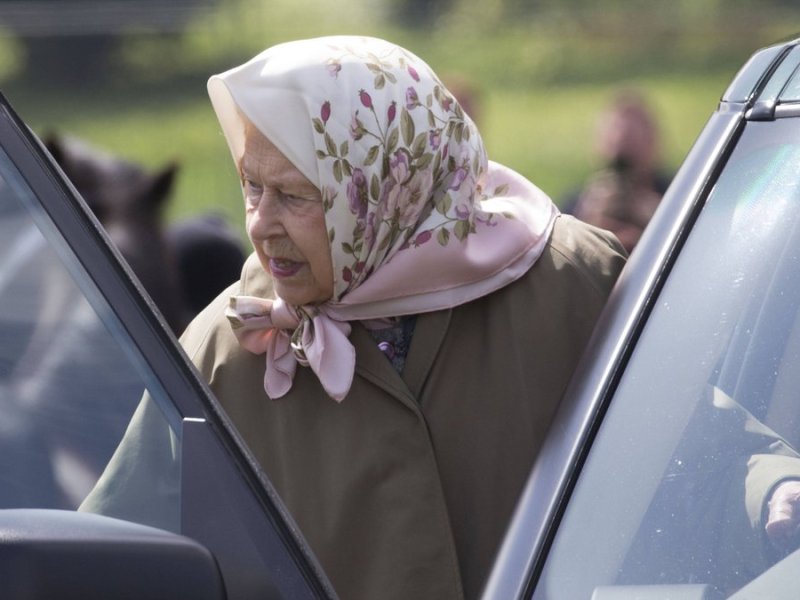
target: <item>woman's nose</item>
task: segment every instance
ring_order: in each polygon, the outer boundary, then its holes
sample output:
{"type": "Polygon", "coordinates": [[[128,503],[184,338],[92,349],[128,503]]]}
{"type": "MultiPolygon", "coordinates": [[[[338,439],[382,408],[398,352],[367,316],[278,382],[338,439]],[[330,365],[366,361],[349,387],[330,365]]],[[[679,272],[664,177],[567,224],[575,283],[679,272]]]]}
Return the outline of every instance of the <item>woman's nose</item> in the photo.
{"type": "Polygon", "coordinates": [[[255,212],[254,210],[256,223],[254,225],[264,237],[272,235],[276,235],[282,232],[282,207],[276,196],[268,191],[266,191],[262,194],[255,212]]]}

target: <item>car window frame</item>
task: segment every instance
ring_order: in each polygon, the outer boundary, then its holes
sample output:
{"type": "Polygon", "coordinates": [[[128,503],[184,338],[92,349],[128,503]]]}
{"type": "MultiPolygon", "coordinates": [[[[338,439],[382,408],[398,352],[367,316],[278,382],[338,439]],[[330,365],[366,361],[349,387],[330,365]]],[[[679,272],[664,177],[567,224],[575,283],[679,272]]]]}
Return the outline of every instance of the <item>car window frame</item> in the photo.
{"type": "MultiPolygon", "coordinates": [[[[697,218],[744,130],[748,119],[763,120],[767,115],[753,109],[780,64],[800,42],[796,40],[786,44],[769,47],[756,53],[737,74],[682,164],[649,225],[619,278],[572,379],[551,428],[558,435],[548,435],[537,458],[499,552],[481,600],[522,599],[532,596],[571,494],[608,405],[613,399],[617,385],[666,279],[697,218]]],[[[782,116],[773,110],[768,116],[773,119],[782,116]]]]}
{"type": "MultiPolygon", "coordinates": [[[[336,598],[335,593],[305,540],[258,463],[252,456],[206,383],[202,379],[151,300],[84,201],[36,135],[16,112],[7,98],[0,91],[0,144],[45,212],[116,315],[122,327],[149,366],[162,388],[173,401],[181,420],[177,425],[177,432],[186,429],[202,450],[195,462],[205,469],[224,469],[221,479],[238,486],[233,494],[234,510],[241,510],[240,519],[267,528],[274,534],[275,542],[270,550],[276,561],[275,574],[296,569],[297,584],[288,583],[293,598],[336,598]]],[[[196,500],[195,523],[205,510],[212,510],[208,499],[201,495],[196,500]]]]}
{"type": "Polygon", "coordinates": [[[550,428],[559,434],[547,436],[534,465],[482,596],[482,600],[519,599],[531,597],[573,489],[609,403],[613,398],[616,386],[674,260],[742,127],[743,112],[723,112],[713,116],[693,147],[623,271],[600,317],[582,358],[572,378],[550,428]]]}
{"type": "MultiPolygon", "coordinates": [[[[632,463],[655,465],[654,473],[662,472],[662,467],[666,465],[666,458],[671,454],[670,448],[685,450],[688,439],[697,442],[713,439],[714,426],[706,414],[701,417],[708,427],[703,429],[703,435],[699,435],[696,428],[693,438],[687,430],[688,419],[697,420],[697,413],[702,413],[704,401],[709,406],[735,407],[748,415],[752,414],[759,427],[759,433],[768,432],[777,439],[791,440],[786,431],[780,428],[780,424],[775,422],[770,423],[765,418],[766,415],[759,410],[754,401],[755,394],[747,395],[747,384],[756,373],[758,376],[758,397],[771,397],[773,393],[768,379],[763,374],[764,369],[759,369],[758,364],[752,368],[747,366],[750,361],[757,363],[766,356],[775,357],[775,354],[765,354],[764,352],[751,352],[751,349],[760,345],[763,348],[777,346],[782,350],[775,350],[778,356],[783,354],[783,349],[791,331],[782,328],[779,332],[787,337],[781,340],[774,330],[767,337],[764,330],[769,330],[770,326],[761,321],[753,323],[753,315],[744,314],[748,311],[743,308],[740,312],[736,310],[722,311],[736,315],[734,318],[746,322],[748,335],[742,335],[744,347],[748,350],[731,351],[735,367],[732,370],[737,386],[743,386],[745,393],[737,388],[736,393],[728,392],[733,399],[729,405],[718,404],[720,397],[727,399],[727,394],[721,390],[729,387],[718,382],[709,384],[706,378],[710,371],[707,365],[702,369],[687,368],[685,375],[681,375],[680,381],[676,381],[677,371],[672,372],[670,383],[652,390],[652,395],[656,397],[663,393],[662,390],[669,392],[660,397],[660,406],[667,406],[669,394],[677,389],[694,391],[687,395],[680,396],[662,416],[652,449],[640,460],[632,456],[630,459],[618,459],[615,464],[625,465],[639,476],[636,485],[616,479],[612,479],[617,489],[627,490],[626,497],[630,502],[625,504],[625,517],[621,511],[616,520],[601,509],[598,512],[587,513],[587,504],[592,506],[594,512],[600,504],[595,493],[587,500],[586,489],[592,488],[597,492],[601,487],[605,487],[605,478],[608,476],[607,471],[598,469],[596,463],[591,473],[580,474],[587,461],[607,459],[611,453],[608,441],[615,437],[614,434],[603,431],[605,448],[602,450],[594,443],[603,420],[602,428],[619,427],[620,423],[625,423],[625,427],[631,426],[626,416],[646,413],[647,407],[655,406],[650,397],[642,402],[636,402],[648,395],[646,385],[640,382],[651,381],[659,378],[656,372],[646,372],[645,364],[648,359],[640,359],[629,366],[633,353],[642,353],[643,356],[650,356],[650,365],[663,361],[670,362],[670,351],[658,342],[664,340],[665,335],[675,335],[672,327],[665,327],[664,317],[674,311],[674,307],[685,299],[674,293],[676,289],[681,289],[678,281],[682,281],[682,290],[687,288],[687,264],[696,264],[699,258],[698,242],[705,246],[705,242],[709,240],[710,223],[714,217],[704,213],[714,213],[715,211],[728,217],[732,214],[732,208],[720,209],[720,203],[724,207],[736,206],[736,202],[727,199],[738,197],[729,190],[721,191],[726,181],[730,181],[731,174],[742,168],[743,158],[754,155],[757,148],[770,148],[780,145],[780,140],[795,139],[800,119],[796,116],[773,119],[772,122],[765,122],[763,119],[742,119],[735,135],[728,143],[720,164],[713,177],[710,178],[704,187],[706,191],[694,202],[694,214],[704,220],[703,229],[695,228],[694,221],[680,233],[679,247],[682,248],[687,243],[693,246],[690,253],[688,248],[687,251],[674,252],[668,261],[662,266],[664,274],[660,282],[654,289],[652,311],[648,310],[642,318],[637,329],[637,339],[645,328],[653,328],[646,343],[631,345],[628,352],[621,357],[618,370],[619,376],[614,379],[613,387],[609,388],[601,405],[598,408],[597,418],[588,434],[589,439],[579,462],[574,465],[568,494],[572,496],[576,484],[583,485],[583,510],[577,509],[580,501],[571,499],[564,502],[559,507],[561,510],[557,516],[557,523],[560,527],[562,518],[569,509],[572,512],[571,516],[591,514],[600,519],[596,523],[614,524],[614,536],[620,536],[611,541],[610,535],[604,536],[593,529],[592,539],[609,539],[602,557],[625,556],[628,561],[633,553],[630,523],[625,524],[626,516],[641,517],[645,514],[642,508],[644,503],[651,507],[656,493],[663,493],[668,479],[665,477],[648,481],[645,473],[632,463]],[[667,280],[667,275],[679,260],[682,268],[681,280],[677,274],[667,280]],[[787,133],[787,128],[775,121],[791,119],[794,121],[787,133]],[[640,387],[638,393],[630,393],[635,386],[630,383],[638,380],[640,387]],[[646,407],[640,412],[634,408],[634,404],[646,407]],[[606,412],[615,413],[612,420],[606,417],[606,412]],[[589,484],[590,478],[594,477],[594,485],[589,484]],[[729,159],[738,159],[730,165],[729,159]],[[627,403],[627,409],[618,406],[627,403]],[[604,483],[598,483],[598,474],[604,483]],[[769,339],[769,344],[764,343],[764,339],[769,339]],[[662,442],[668,440],[669,444],[663,445],[662,442]],[[620,546],[615,547],[615,542],[620,542],[620,546]],[[661,452],[660,458],[653,458],[661,452]],[[693,377],[701,375],[693,382],[693,377]],[[694,393],[697,394],[697,401],[694,398],[694,393]],[[626,548],[620,553],[619,548],[626,548]],[[601,518],[602,513],[606,518],[601,518]],[[737,364],[737,358],[741,364],[737,364]]],[[[560,564],[560,569],[550,569],[552,543],[556,537],[555,526],[550,537],[547,539],[546,556],[542,555],[536,572],[536,585],[531,584],[527,597],[561,597],[557,595],[551,596],[552,584],[560,578],[553,575],[554,571],[563,577],[565,572],[564,555],[569,557],[566,569],[569,572],[574,556],[565,552],[562,545],[560,560],[556,559],[555,564],[560,564]],[[546,592],[543,596],[542,591],[537,589],[544,572],[544,580],[541,581],[541,586],[546,592]],[[545,585],[549,578],[550,588],[545,585]]],[[[766,306],[770,300],[789,302],[789,296],[768,290],[774,285],[779,288],[784,281],[777,275],[780,271],[764,270],[768,273],[766,291],[762,295],[742,293],[739,297],[754,300],[754,296],[764,303],[756,305],[760,307],[766,306]]],[[[598,591],[598,598],[605,593],[612,594],[615,599],[618,593],[621,598],[626,589],[638,589],[638,586],[629,587],[632,584],[623,582],[620,584],[600,583],[596,589],[603,590],[603,594],[598,591]]],[[[665,593],[664,589],[672,589],[668,583],[661,588],[655,583],[641,583],[642,594],[665,593]]],[[[672,593],[680,595],[692,593],[692,585],[687,583],[674,584],[675,589],[672,593]]],[[[773,569],[777,564],[767,568],[756,579],[764,585],[763,581],[774,581],[773,569]]],[[[785,271],[790,269],[794,271],[794,261],[779,255],[780,253],[770,254],[771,264],[783,260],[793,266],[781,268],[785,271]]],[[[760,550],[750,548],[751,553],[745,556],[753,557],[754,564],[763,556],[772,557],[768,549],[764,555],[759,554],[760,550]]],[[[777,247],[793,249],[794,247],[786,243],[786,236],[778,235],[775,238],[786,245],[777,247]]],[[[786,365],[772,366],[769,369],[771,373],[774,368],[775,377],[778,377],[778,369],[786,368],[786,365]]],[[[742,597],[747,596],[750,581],[742,588],[742,597]]],[[[597,573],[614,573],[614,568],[601,569],[597,573]]],[[[582,570],[582,575],[592,571],[593,564],[582,570]]],[[[574,534],[576,531],[574,518],[569,530],[574,534]]],[[[687,356],[692,356],[700,364],[699,355],[693,355],[690,350],[687,356]]],[[[655,432],[653,427],[639,429],[639,431],[655,432]]],[[[569,536],[566,530],[558,534],[563,539],[569,536]]],[[[783,222],[792,223],[796,229],[796,221],[786,218],[783,222]]],[[[627,575],[620,564],[619,576],[627,575]]],[[[694,584],[698,590],[706,587],[704,584],[694,584]]],[[[788,314],[782,311],[770,311],[772,314],[788,314]]],[[[770,230],[770,237],[777,228],[774,224],[770,230]]],[[[681,547],[687,553],[691,550],[690,546],[681,547]]],[[[618,428],[616,432],[616,439],[622,438],[618,428]]],[[[650,565],[654,564],[642,559],[641,564],[650,565]]],[[[722,272],[731,273],[731,268],[723,269],[722,272]]],[[[719,305],[714,301],[710,306],[718,308],[719,305]]],[[[749,247],[746,244],[739,245],[740,249],[749,247]]],[[[724,373],[720,374],[720,380],[724,382],[724,373]]],[[[715,256],[713,249],[708,256],[715,256]]],[[[709,313],[702,313],[709,320],[709,313]]],[[[698,323],[698,331],[704,331],[698,323]]],[[[602,558],[595,562],[602,564],[602,558]]],[[[752,223],[742,218],[742,222],[752,223]]],[[[724,372],[725,365],[719,368],[724,372]]],[[[674,348],[671,350],[674,358],[674,348]]],[[[618,501],[615,506],[621,506],[618,501]]],[[[713,587],[709,584],[708,589],[713,587]]]]}

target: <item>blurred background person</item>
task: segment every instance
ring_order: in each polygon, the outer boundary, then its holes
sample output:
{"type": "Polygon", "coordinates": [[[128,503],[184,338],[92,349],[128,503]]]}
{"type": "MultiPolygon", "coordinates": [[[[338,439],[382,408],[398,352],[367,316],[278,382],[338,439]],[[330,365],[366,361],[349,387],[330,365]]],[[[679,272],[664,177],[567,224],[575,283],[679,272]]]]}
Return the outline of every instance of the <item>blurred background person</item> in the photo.
{"type": "Polygon", "coordinates": [[[480,126],[482,118],[481,110],[482,100],[482,91],[473,79],[459,72],[450,72],[443,75],[442,80],[450,92],[456,99],[462,108],[473,121],[480,126]]]}
{"type": "Polygon", "coordinates": [[[602,164],[601,168],[589,177],[582,188],[566,199],[562,209],[584,221],[613,232],[629,252],[634,248],[669,185],[671,178],[661,169],[660,139],[658,126],[652,110],[641,93],[632,89],[624,89],[617,93],[608,107],[601,113],[596,130],[595,150],[602,164]]]}

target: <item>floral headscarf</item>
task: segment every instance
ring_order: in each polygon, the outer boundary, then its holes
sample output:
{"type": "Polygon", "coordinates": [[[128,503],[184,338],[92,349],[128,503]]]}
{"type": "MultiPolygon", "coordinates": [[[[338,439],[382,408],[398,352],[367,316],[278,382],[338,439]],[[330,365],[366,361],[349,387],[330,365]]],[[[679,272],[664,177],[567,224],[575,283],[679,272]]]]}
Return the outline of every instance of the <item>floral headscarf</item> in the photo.
{"type": "Polygon", "coordinates": [[[290,389],[297,363],[312,367],[330,396],[341,401],[351,386],[355,362],[348,321],[378,319],[450,308],[489,294],[522,276],[540,256],[559,211],[546,195],[520,175],[488,160],[478,129],[426,63],[403,48],[376,38],[340,36],[291,42],[271,47],[245,64],[209,79],[209,95],[235,160],[242,158],[246,119],[259,130],[321,191],[334,269],[334,296],[318,306],[292,307],[277,299],[233,298],[228,313],[241,344],[250,351],[266,354],[265,390],[270,398],[280,397],[290,389]]]}

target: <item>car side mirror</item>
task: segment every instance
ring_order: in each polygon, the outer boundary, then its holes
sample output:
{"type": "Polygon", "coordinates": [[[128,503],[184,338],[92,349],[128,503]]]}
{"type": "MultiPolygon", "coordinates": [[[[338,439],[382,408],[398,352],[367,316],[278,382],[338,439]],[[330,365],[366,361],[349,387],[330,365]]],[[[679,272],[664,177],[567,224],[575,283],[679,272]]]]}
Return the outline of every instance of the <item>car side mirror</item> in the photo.
{"type": "Polygon", "coordinates": [[[110,598],[136,598],[140,600],[171,598],[190,598],[194,600],[226,600],[226,591],[216,560],[205,547],[190,538],[155,528],[94,514],[59,510],[37,509],[0,509],[0,576],[3,597],[16,600],[33,600],[58,598],[62,600],[104,600],[110,598]]]}

